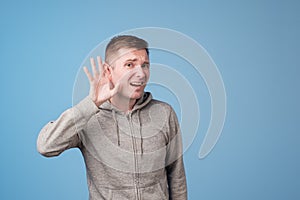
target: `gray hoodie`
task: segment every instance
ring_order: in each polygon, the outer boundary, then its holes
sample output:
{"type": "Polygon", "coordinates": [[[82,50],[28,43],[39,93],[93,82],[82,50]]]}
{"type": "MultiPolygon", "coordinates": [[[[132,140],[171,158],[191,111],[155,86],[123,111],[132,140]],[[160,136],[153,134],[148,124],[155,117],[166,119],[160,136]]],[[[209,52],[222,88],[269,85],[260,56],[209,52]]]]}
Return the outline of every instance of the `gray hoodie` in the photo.
{"type": "Polygon", "coordinates": [[[121,112],[107,101],[98,108],[88,96],[74,107],[63,112],[57,120],[49,122],[41,131],[38,137],[37,144],[38,151],[43,155],[48,157],[57,156],[65,150],[76,147],[80,149],[84,158],[86,166],[89,195],[89,200],[128,200],[163,200],[167,199],[178,200],[183,200],[187,199],[186,180],[182,155],[182,144],[180,130],[175,112],[169,104],[152,99],[151,93],[144,93],[143,97],[139,99],[132,110],[128,113],[121,112]]]}

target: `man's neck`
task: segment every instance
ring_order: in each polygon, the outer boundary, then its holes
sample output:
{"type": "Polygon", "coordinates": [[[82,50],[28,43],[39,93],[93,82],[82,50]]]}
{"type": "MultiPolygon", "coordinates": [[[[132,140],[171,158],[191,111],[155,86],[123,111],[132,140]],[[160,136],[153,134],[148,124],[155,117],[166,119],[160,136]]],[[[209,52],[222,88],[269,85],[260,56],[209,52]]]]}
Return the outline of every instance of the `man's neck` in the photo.
{"type": "Polygon", "coordinates": [[[110,99],[111,104],[117,108],[121,111],[126,112],[126,113],[132,110],[137,100],[135,99],[126,98],[119,95],[116,95],[110,99]]]}

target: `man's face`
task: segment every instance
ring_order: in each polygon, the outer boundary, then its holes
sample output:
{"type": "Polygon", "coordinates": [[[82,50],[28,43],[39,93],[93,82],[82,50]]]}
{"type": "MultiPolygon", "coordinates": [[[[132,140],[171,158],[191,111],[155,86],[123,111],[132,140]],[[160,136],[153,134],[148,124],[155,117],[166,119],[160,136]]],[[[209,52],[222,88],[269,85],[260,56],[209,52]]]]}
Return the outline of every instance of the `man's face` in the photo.
{"type": "Polygon", "coordinates": [[[149,79],[150,74],[149,67],[150,67],[149,58],[145,49],[135,50],[137,49],[120,49],[116,58],[112,63],[110,69],[111,82],[115,85],[117,81],[121,80],[120,90],[118,94],[125,98],[132,99],[139,99],[143,95],[146,84],[149,79]]]}

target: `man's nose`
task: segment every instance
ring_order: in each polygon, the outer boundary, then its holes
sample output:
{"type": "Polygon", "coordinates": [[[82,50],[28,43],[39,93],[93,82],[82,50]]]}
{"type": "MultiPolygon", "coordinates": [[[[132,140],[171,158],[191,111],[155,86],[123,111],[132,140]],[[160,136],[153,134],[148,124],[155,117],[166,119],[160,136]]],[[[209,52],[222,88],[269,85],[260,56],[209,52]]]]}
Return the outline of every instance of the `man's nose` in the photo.
{"type": "Polygon", "coordinates": [[[142,66],[141,65],[137,65],[136,68],[136,76],[140,78],[144,78],[145,76],[145,72],[142,66]]]}

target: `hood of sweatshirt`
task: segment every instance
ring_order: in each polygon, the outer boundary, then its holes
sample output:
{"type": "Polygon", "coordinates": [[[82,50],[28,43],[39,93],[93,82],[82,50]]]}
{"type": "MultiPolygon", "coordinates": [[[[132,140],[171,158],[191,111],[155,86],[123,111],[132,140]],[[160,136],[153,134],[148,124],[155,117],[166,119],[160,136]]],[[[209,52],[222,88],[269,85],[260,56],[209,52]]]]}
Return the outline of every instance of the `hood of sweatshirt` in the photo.
{"type": "MultiPolygon", "coordinates": [[[[150,92],[144,92],[143,96],[139,99],[138,99],[133,108],[130,112],[133,112],[140,109],[144,107],[152,100],[152,96],[150,92]]],[[[108,101],[105,101],[100,107],[100,109],[107,110],[109,110],[117,112],[122,114],[126,114],[122,111],[121,111],[113,105],[108,101]]]]}

